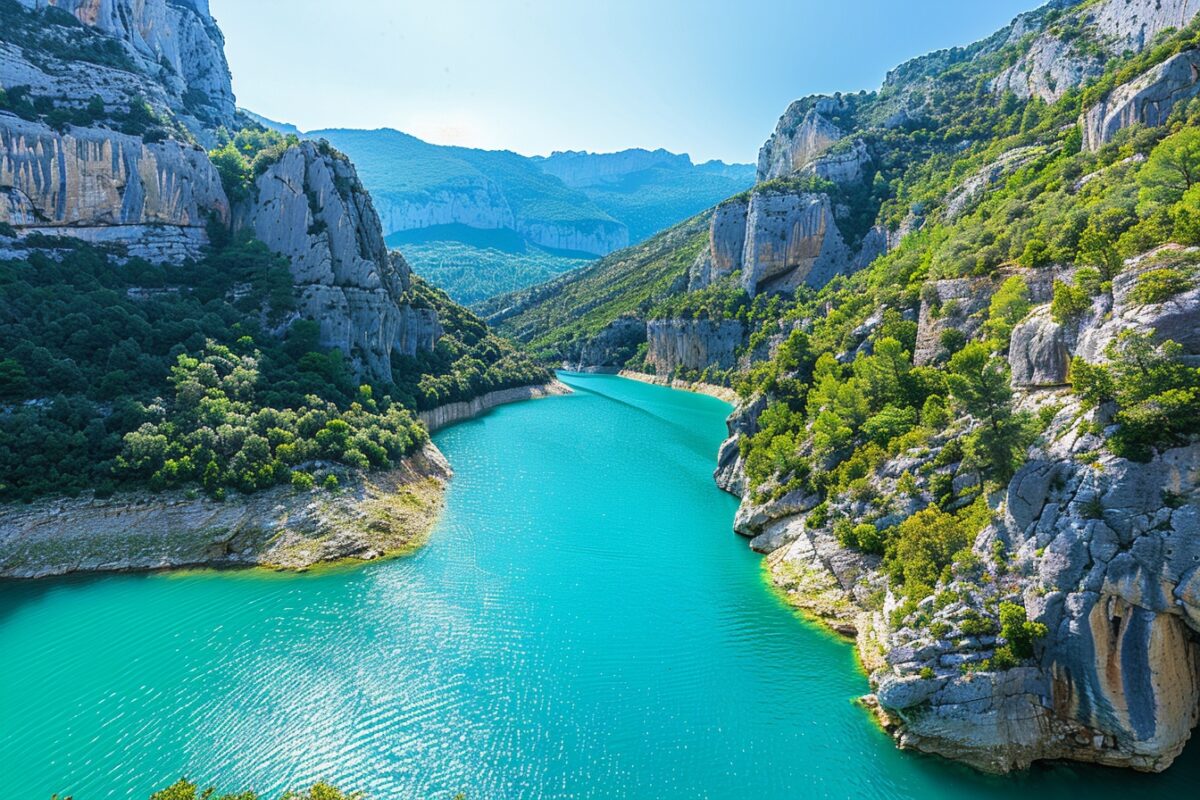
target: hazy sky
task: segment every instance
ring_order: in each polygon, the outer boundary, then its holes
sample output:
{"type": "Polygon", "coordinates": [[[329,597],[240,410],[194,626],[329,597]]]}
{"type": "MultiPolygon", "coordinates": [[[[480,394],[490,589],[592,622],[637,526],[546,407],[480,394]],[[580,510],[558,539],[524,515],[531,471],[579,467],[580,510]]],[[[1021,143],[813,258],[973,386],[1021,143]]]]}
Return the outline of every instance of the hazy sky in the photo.
{"type": "Polygon", "coordinates": [[[308,130],[330,127],[396,128],[433,142],[542,154],[558,149],[616,150],[628,147],[664,147],[702,160],[751,161],[789,102],[805,94],[877,88],[888,69],[913,55],[982,38],[1039,0],[527,0],[211,0],[211,9],[225,32],[239,105],[308,130]]]}

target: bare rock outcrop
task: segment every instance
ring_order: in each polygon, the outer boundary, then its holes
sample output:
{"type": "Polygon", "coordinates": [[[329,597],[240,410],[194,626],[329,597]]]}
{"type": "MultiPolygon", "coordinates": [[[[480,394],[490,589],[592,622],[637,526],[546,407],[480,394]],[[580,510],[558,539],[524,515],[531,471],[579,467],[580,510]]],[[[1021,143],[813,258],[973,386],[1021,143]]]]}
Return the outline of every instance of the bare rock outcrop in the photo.
{"type": "Polygon", "coordinates": [[[616,370],[622,367],[635,356],[640,345],[647,341],[647,325],[645,321],[635,316],[622,316],[610,323],[596,335],[583,342],[576,351],[568,354],[563,366],[573,370],[616,370]]]}
{"type": "Polygon", "coordinates": [[[6,514],[0,523],[0,577],[28,579],[79,572],[152,570],[194,566],[266,566],[299,570],[320,563],[345,559],[372,560],[411,549],[421,543],[438,518],[451,468],[436,446],[429,444],[387,472],[342,474],[342,488],[335,493],[279,487],[247,496],[234,495],[221,502],[180,492],[116,496],[107,500],[80,499],[43,501],[6,514]]]}
{"type": "Polygon", "coordinates": [[[840,101],[829,97],[802,99],[793,103],[780,119],[774,132],[760,150],[757,177],[759,182],[787,176],[799,171],[843,138],[846,134],[827,116],[840,107],[840,101]]]}
{"type": "Polygon", "coordinates": [[[749,293],[755,294],[761,291],[792,291],[802,285],[821,287],[838,274],[845,272],[851,261],[851,254],[840,233],[827,195],[765,191],[756,193],[751,197],[747,217],[745,246],[742,259],[742,283],[749,293]]]}
{"type": "Polygon", "coordinates": [[[660,377],[670,376],[678,369],[703,371],[707,368],[728,369],[736,364],[736,350],[745,343],[746,333],[745,325],[737,320],[683,319],[649,320],[646,331],[649,345],[646,360],[660,377]]]}
{"type": "Polygon", "coordinates": [[[340,349],[350,357],[362,374],[386,383],[391,380],[391,353],[411,355],[434,346],[442,331],[435,312],[410,306],[404,296],[412,273],[399,254],[388,252],[371,199],[349,161],[318,143],[304,142],[290,149],[256,179],[253,196],[235,210],[236,225],[249,230],[275,252],[288,259],[298,298],[298,316],[320,322],[322,346],[340,349]]]}
{"type": "Polygon", "coordinates": [[[1085,112],[1081,121],[1085,148],[1095,151],[1110,141],[1122,129],[1138,123],[1150,126],[1162,125],[1176,105],[1200,94],[1200,51],[1190,50],[1175,55],[1132,81],[1116,88],[1104,99],[1085,112]]]}
{"type": "Polygon", "coordinates": [[[74,236],[96,242],[125,243],[138,255],[183,251],[194,256],[205,241],[204,228],[211,217],[228,223],[230,209],[218,175],[202,149],[171,140],[147,144],[140,138],[104,129],[72,128],[61,134],[42,124],[0,113],[0,219],[19,229],[74,236]]]}
{"type": "Polygon", "coordinates": [[[120,41],[145,75],[152,77],[167,89],[177,110],[186,111],[207,125],[232,127],[237,113],[229,69],[224,52],[224,37],[211,16],[208,0],[18,0],[26,8],[37,9],[53,6],[72,14],[80,22],[120,41]]]}
{"type": "Polygon", "coordinates": [[[1069,351],[1066,330],[1051,318],[1049,306],[1041,306],[1013,329],[1009,352],[1009,360],[1013,386],[1022,388],[1063,386],[1068,382],[1069,351]]]}
{"type": "MultiPolygon", "coordinates": [[[[1079,15],[1081,25],[1072,27],[1070,34],[1060,26],[1047,27],[1038,32],[1022,57],[993,80],[990,86],[997,94],[1010,90],[1020,98],[1038,97],[1049,103],[1055,102],[1067,92],[1103,74],[1106,57],[1127,52],[1142,52],[1163,30],[1185,28],[1200,10],[1200,0],[1100,0],[1070,13],[1079,15]]],[[[1009,41],[1015,41],[1028,34],[1045,10],[1020,16],[1009,31],[1009,41]]],[[[1081,0],[1060,0],[1052,6],[1070,9],[1082,5],[1081,0]]]]}

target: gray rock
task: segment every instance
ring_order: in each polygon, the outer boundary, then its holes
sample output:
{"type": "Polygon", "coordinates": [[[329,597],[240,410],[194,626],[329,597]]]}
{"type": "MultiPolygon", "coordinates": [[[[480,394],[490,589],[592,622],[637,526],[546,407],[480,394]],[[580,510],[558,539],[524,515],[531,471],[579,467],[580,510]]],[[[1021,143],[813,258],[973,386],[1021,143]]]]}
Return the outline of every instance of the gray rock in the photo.
{"type": "Polygon", "coordinates": [[[735,365],[737,349],[744,345],[746,337],[745,325],[739,320],[675,319],[651,320],[646,324],[646,338],[649,344],[646,359],[660,377],[669,377],[678,369],[703,370],[709,367],[727,369],[735,365]]]}
{"type": "Polygon", "coordinates": [[[388,253],[373,205],[350,162],[310,142],[304,142],[288,151],[256,179],[254,196],[236,209],[237,226],[250,230],[273,251],[287,258],[298,295],[298,316],[320,322],[322,346],[341,349],[362,374],[383,382],[391,381],[391,353],[409,355],[432,348],[443,332],[434,311],[410,307],[404,298],[411,272],[401,256],[388,253]]]}
{"type": "Polygon", "coordinates": [[[1108,96],[1086,111],[1081,120],[1085,148],[1094,151],[1106,144],[1122,129],[1138,123],[1150,126],[1161,126],[1177,104],[1190,99],[1200,93],[1200,51],[1188,50],[1178,54],[1151,69],[1134,80],[1111,91],[1108,96]]]}
{"type": "Polygon", "coordinates": [[[1013,329],[1009,353],[1012,383],[1013,387],[1053,387],[1066,385],[1068,376],[1069,358],[1066,331],[1051,318],[1049,307],[1045,306],[1037,309],[1013,329]]]}

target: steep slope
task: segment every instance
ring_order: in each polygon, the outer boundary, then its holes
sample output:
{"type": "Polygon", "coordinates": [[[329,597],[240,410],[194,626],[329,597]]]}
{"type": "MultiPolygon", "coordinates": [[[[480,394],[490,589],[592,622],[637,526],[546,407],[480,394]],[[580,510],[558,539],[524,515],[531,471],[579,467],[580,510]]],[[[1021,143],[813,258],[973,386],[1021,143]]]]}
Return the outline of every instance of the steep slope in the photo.
{"type": "MultiPolygon", "coordinates": [[[[488,306],[500,327],[573,366],[631,367],[669,378],[735,385],[741,398],[715,472],[719,485],[743,498],[735,525],[766,558],[771,578],[794,604],[856,638],[875,691],[866,700],[902,746],[956,758],[988,771],[1018,770],[1042,759],[1072,759],[1155,771],[1168,768],[1200,719],[1200,634],[1196,587],[1200,546],[1200,256],[1194,176],[1200,173],[1199,4],[1188,0],[1060,0],[1025,15],[981,43],[922,56],[893,70],[879,92],[804,98],[789,107],[759,154],[759,186],[716,207],[680,245],[660,248],[650,266],[623,279],[650,292],[625,298],[605,292],[597,274],[572,276],[488,306]],[[558,307],[598,311],[583,329],[558,319],[558,307]],[[693,267],[665,282],[654,265],[688,261],[693,267]]],[[[601,262],[611,272],[633,256],[627,251],[601,262]]]]}

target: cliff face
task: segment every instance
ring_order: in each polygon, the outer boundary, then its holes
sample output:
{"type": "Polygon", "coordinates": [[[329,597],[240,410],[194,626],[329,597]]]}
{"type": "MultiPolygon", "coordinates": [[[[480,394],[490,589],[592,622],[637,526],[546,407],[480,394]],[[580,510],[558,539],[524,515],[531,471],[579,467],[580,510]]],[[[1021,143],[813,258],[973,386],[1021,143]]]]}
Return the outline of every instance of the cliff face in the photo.
{"type": "Polygon", "coordinates": [[[1200,94],[1200,52],[1190,50],[1176,55],[1132,81],[1113,90],[1109,95],[1086,112],[1081,121],[1085,147],[1094,151],[1106,144],[1122,129],[1137,124],[1156,126],[1163,124],[1176,105],[1200,94]]]}
{"type": "Polygon", "coordinates": [[[647,361],[659,376],[668,376],[680,369],[701,371],[709,367],[728,369],[736,362],[736,350],[744,344],[746,335],[745,326],[737,320],[721,320],[664,319],[648,321],[646,328],[649,345],[647,361]]]}
{"type": "Polygon", "coordinates": [[[295,316],[320,322],[322,345],[344,351],[361,375],[380,382],[391,381],[391,353],[411,355],[432,347],[443,331],[433,310],[413,308],[406,299],[410,271],[403,259],[388,252],[374,207],[349,161],[309,141],[291,149],[257,178],[249,197],[232,210],[218,173],[203,148],[184,140],[212,141],[215,125],[235,126],[235,108],[221,37],[204,0],[58,0],[49,3],[85,25],[61,25],[61,17],[45,12],[45,0],[22,0],[36,14],[14,10],[11,29],[0,32],[0,87],[28,86],[30,96],[51,105],[79,124],[43,119],[31,120],[0,111],[0,221],[12,224],[20,235],[45,232],[118,247],[127,255],[176,264],[202,256],[210,220],[248,230],[274,252],[288,259],[298,301],[295,316]],[[55,56],[64,40],[97,61],[55,56]],[[131,128],[130,116],[143,99],[150,107],[131,128]]]}
{"type": "MultiPolygon", "coordinates": [[[[878,557],[842,545],[827,518],[869,519],[880,530],[910,517],[930,504],[933,481],[942,480],[957,494],[979,484],[973,469],[948,454],[974,423],[951,421],[922,448],[890,455],[868,477],[870,492],[831,493],[825,514],[810,514],[822,499],[801,489],[765,497],[747,495],[739,443],[755,432],[766,401],[760,397],[743,402],[730,420],[730,438],[722,448],[716,475],[720,486],[744,497],[735,524],[767,558],[771,576],[793,602],[857,637],[884,720],[902,746],[954,758],[988,771],[1009,771],[1046,759],[1071,759],[1152,771],[1164,770],[1183,749],[1200,714],[1200,444],[1160,451],[1146,464],[1104,453],[1104,439],[1096,433],[1112,424],[1112,407],[1086,408],[1062,388],[1072,356],[1103,364],[1106,347],[1125,330],[1179,341],[1186,358],[1200,355],[1195,319],[1200,310],[1200,287],[1157,302],[1139,302],[1133,287],[1155,263],[1154,253],[1130,261],[1089,311],[1070,323],[1059,324],[1049,316],[1050,281],[1066,272],[1026,273],[1034,308],[1014,329],[1008,357],[1019,409],[1053,417],[1048,430],[1001,493],[988,499],[992,519],[975,538],[971,548],[984,579],[956,577],[909,612],[892,593],[878,557]],[[1005,670],[986,667],[1002,642],[979,626],[1001,600],[1014,600],[1048,630],[1031,661],[1005,670]],[[897,489],[904,475],[916,481],[916,491],[897,489]]],[[[923,297],[917,359],[930,358],[940,331],[954,329],[971,338],[998,281],[982,278],[935,282],[923,297]]]]}
{"type": "Polygon", "coordinates": [[[298,316],[321,323],[321,345],[341,350],[352,358],[365,376],[385,382],[391,379],[391,353],[410,355],[433,346],[443,331],[433,310],[412,308],[404,299],[411,271],[400,255],[388,253],[374,207],[349,161],[307,141],[288,151],[256,180],[253,196],[236,210],[236,225],[249,229],[272,250],[288,259],[298,298],[298,316]]]}
{"type": "Polygon", "coordinates": [[[832,98],[822,97],[814,100],[802,100],[792,104],[780,119],[774,132],[761,149],[758,162],[758,181],[762,182],[789,175],[802,169],[844,137],[844,132],[826,116],[839,108],[840,102],[832,98]]]}
{"type": "Polygon", "coordinates": [[[711,219],[708,247],[702,250],[690,273],[689,288],[695,290],[703,288],[737,271],[741,272],[742,286],[752,295],[762,292],[791,292],[803,285],[819,288],[838,274],[848,271],[855,262],[855,255],[842,239],[828,195],[764,189],[752,192],[748,198],[735,198],[717,207],[711,219]]]}
{"type": "Polygon", "coordinates": [[[82,23],[119,40],[143,73],[152,77],[167,90],[177,111],[185,111],[210,125],[233,127],[236,111],[229,69],[224,53],[224,38],[211,16],[207,0],[18,0],[29,9],[56,7],[71,14],[82,23]]]}
{"type": "MultiPolygon", "coordinates": [[[[1086,9],[1082,22],[1083,39],[1056,26],[1037,33],[1024,56],[992,81],[992,88],[996,92],[1011,91],[1020,98],[1037,97],[1049,103],[1055,102],[1067,92],[1102,74],[1106,59],[1127,51],[1137,53],[1146,48],[1163,30],[1184,28],[1200,11],[1200,0],[1100,0],[1086,9]]],[[[1010,30],[1007,41],[1016,41],[1028,33],[1027,21],[1035,15],[1023,15],[1010,30]]],[[[1080,0],[1065,0],[1051,5],[1060,8],[1070,8],[1080,4],[1080,0]]]]}
{"type": "Polygon", "coordinates": [[[172,140],[148,144],[140,138],[101,129],[73,128],[61,134],[44,125],[0,113],[0,219],[23,231],[72,236],[95,242],[125,244],[131,253],[155,260],[178,260],[196,254],[206,239],[204,228],[210,218],[229,221],[229,207],[218,175],[203,150],[172,140]]]}

